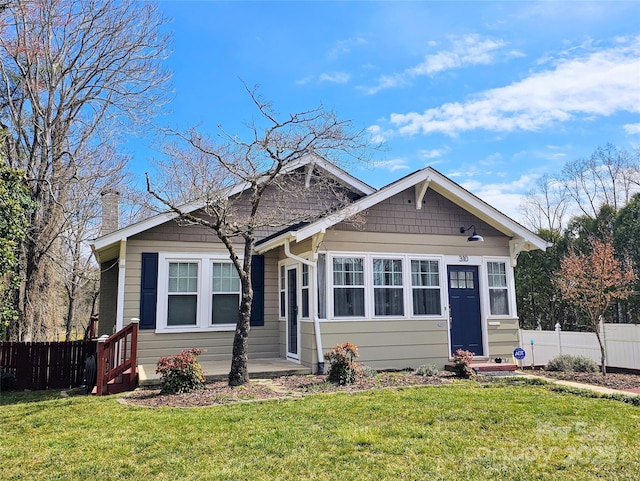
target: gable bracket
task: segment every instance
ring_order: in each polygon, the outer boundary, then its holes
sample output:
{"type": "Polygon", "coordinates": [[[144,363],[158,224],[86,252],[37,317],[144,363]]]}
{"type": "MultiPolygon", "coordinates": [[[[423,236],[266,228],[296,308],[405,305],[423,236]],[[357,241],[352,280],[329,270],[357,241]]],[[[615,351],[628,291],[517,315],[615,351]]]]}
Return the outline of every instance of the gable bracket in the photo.
{"type": "Polygon", "coordinates": [[[422,207],[422,203],[425,195],[429,187],[430,179],[426,179],[419,183],[414,186],[415,190],[415,200],[416,210],[420,210],[422,207]]]}
{"type": "Polygon", "coordinates": [[[511,262],[511,267],[516,267],[517,263],[517,259],[520,253],[532,250],[533,247],[530,242],[526,241],[523,239],[513,239],[509,241],[510,254],[511,262]]]}
{"type": "Polygon", "coordinates": [[[309,163],[305,166],[306,175],[305,180],[305,188],[309,189],[310,185],[311,177],[313,173],[315,166],[316,165],[313,162],[309,163]]]}

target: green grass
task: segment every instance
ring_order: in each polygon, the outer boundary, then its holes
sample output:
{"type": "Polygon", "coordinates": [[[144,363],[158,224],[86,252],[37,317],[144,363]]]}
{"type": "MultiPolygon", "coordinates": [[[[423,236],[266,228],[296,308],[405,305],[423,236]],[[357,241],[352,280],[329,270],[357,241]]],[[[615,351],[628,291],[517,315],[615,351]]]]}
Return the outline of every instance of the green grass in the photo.
{"type": "Polygon", "coordinates": [[[52,398],[56,393],[4,394],[0,397],[0,479],[7,480],[315,480],[540,480],[637,479],[640,472],[640,408],[616,401],[581,397],[570,393],[554,392],[545,386],[480,385],[472,382],[444,386],[375,391],[353,394],[320,394],[293,401],[275,401],[189,409],[148,409],[119,404],[115,397],[88,397],[52,398]]]}

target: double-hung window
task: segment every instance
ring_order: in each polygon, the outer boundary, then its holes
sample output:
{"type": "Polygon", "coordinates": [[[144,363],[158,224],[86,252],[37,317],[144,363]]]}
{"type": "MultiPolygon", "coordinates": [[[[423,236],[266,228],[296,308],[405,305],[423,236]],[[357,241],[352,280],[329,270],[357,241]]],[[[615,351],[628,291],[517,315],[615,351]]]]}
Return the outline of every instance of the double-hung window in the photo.
{"type": "Polygon", "coordinates": [[[286,278],[286,269],[284,265],[281,265],[279,271],[279,300],[280,298],[279,307],[280,305],[279,316],[281,318],[285,318],[286,312],[285,295],[286,297],[286,286],[285,282],[286,278]]]}
{"type": "Polygon", "coordinates": [[[387,259],[373,258],[374,310],[375,316],[404,316],[404,295],[403,282],[402,259],[387,259]]]}
{"type": "Polygon", "coordinates": [[[360,257],[333,257],[333,272],[334,316],[339,317],[363,317],[365,313],[365,293],[364,258],[360,257]]]}
{"type": "Polygon", "coordinates": [[[224,324],[236,324],[238,313],[241,293],[240,280],[234,265],[229,262],[213,262],[212,267],[212,288],[211,325],[224,324]]]}
{"type": "Polygon", "coordinates": [[[491,315],[509,315],[509,308],[506,265],[506,262],[487,262],[488,284],[489,290],[490,312],[491,315]]]}
{"type": "Polygon", "coordinates": [[[411,266],[412,298],[413,315],[417,316],[430,315],[441,315],[441,302],[440,281],[439,262],[436,260],[421,260],[411,259],[411,266]]]}
{"type": "Polygon", "coordinates": [[[169,262],[168,269],[168,287],[167,310],[167,326],[193,326],[197,324],[198,300],[198,292],[199,262],[169,262]]]}
{"type": "Polygon", "coordinates": [[[308,264],[302,264],[302,275],[301,298],[301,314],[303,318],[309,318],[310,310],[309,287],[310,283],[309,274],[310,272],[308,264]]]}
{"type": "Polygon", "coordinates": [[[234,265],[228,260],[228,256],[216,254],[203,254],[159,253],[157,305],[157,327],[158,331],[185,332],[200,330],[232,330],[236,324],[241,296],[241,282],[234,265]]]}

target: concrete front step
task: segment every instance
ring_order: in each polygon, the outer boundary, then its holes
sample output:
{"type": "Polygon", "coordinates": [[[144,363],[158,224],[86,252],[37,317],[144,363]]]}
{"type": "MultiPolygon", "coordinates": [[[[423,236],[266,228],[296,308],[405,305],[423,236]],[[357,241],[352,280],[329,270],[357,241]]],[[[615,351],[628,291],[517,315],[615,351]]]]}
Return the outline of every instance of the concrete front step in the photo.
{"type": "MultiPolygon", "coordinates": [[[[504,373],[516,371],[519,367],[515,364],[507,363],[483,362],[472,362],[470,367],[480,374],[499,373],[504,373]]],[[[452,364],[445,365],[445,370],[450,371],[454,371],[454,365],[452,364]]]]}

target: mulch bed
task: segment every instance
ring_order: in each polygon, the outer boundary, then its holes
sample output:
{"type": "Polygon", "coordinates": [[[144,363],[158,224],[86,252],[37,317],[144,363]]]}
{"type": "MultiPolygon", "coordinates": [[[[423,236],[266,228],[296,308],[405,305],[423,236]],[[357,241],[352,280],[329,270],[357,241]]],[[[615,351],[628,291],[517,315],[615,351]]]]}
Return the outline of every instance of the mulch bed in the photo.
{"type": "MultiPolygon", "coordinates": [[[[160,389],[139,389],[127,394],[121,399],[128,404],[147,407],[197,407],[273,399],[293,399],[316,393],[353,392],[394,387],[402,387],[428,385],[440,385],[452,383],[456,379],[453,373],[443,371],[434,377],[421,376],[409,371],[399,371],[397,372],[380,372],[373,376],[359,378],[357,382],[351,385],[341,386],[327,382],[327,375],[287,376],[269,380],[252,381],[248,385],[234,388],[229,387],[226,381],[207,383],[205,389],[189,393],[170,395],[160,393],[160,389]]],[[[551,378],[603,386],[620,390],[640,389],[640,375],[626,374],[608,374],[604,376],[599,373],[564,373],[541,371],[532,371],[533,374],[551,378]]],[[[481,376],[476,379],[482,383],[485,376],[481,376]]]]}
{"type": "Polygon", "coordinates": [[[127,394],[122,398],[126,403],[138,406],[153,407],[197,407],[227,404],[241,401],[262,400],[282,397],[284,395],[274,390],[269,386],[253,383],[241,387],[231,388],[225,380],[206,384],[204,389],[188,393],[176,394],[162,394],[159,389],[139,389],[127,394]]]}
{"type": "Polygon", "coordinates": [[[558,372],[537,370],[535,371],[529,371],[533,374],[555,379],[569,381],[600,386],[623,391],[640,389],[640,375],[632,374],[625,374],[609,373],[604,376],[600,373],[558,372]]]}
{"type": "Polygon", "coordinates": [[[159,389],[139,389],[127,394],[122,398],[124,402],[137,406],[156,407],[194,407],[226,404],[245,401],[254,401],[278,398],[299,398],[309,394],[337,392],[354,392],[391,387],[396,387],[426,385],[439,385],[451,383],[454,378],[452,373],[442,372],[437,376],[430,377],[420,376],[408,371],[398,372],[380,372],[376,376],[359,378],[356,383],[344,386],[333,384],[327,381],[327,375],[286,376],[270,380],[259,380],[240,387],[230,388],[226,381],[207,383],[205,389],[189,393],[168,395],[161,393],[159,389]]]}

